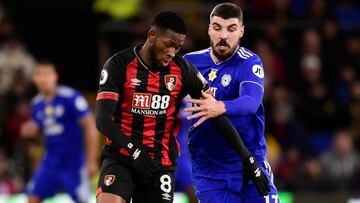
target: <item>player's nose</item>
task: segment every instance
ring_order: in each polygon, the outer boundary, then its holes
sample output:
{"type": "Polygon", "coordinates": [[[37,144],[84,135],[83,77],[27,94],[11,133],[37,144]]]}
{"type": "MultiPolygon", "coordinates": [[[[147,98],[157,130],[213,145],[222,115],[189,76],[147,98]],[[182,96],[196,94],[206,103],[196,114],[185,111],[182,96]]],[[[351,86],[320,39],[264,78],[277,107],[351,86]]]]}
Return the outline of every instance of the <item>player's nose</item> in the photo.
{"type": "Polygon", "coordinates": [[[229,34],[225,31],[221,31],[220,34],[220,38],[223,39],[227,39],[228,35],[229,34]]]}
{"type": "Polygon", "coordinates": [[[170,48],[168,51],[167,55],[172,58],[174,57],[176,53],[176,49],[174,48],[170,48]]]}

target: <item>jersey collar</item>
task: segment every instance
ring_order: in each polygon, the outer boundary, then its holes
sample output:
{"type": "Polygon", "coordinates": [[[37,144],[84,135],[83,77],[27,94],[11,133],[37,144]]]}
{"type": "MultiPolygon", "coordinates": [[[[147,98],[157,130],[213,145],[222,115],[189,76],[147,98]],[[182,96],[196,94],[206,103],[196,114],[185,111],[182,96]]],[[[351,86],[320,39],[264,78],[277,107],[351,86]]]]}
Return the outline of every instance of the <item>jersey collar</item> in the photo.
{"type": "Polygon", "coordinates": [[[236,49],[234,50],[236,50],[230,57],[223,61],[216,62],[214,58],[213,59],[212,51],[213,51],[211,47],[210,48],[209,56],[214,64],[217,65],[221,64],[229,60],[234,57],[235,53],[236,55],[238,48],[239,50],[239,44],[236,49]]]}

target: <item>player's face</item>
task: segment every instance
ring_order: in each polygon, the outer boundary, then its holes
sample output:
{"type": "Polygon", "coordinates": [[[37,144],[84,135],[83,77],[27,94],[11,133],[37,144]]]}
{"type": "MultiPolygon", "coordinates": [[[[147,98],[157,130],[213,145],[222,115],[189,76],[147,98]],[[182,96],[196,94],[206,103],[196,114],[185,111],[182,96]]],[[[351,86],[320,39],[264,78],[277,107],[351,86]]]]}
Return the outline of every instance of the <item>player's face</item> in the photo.
{"type": "Polygon", "coordinates": [[[55,70],[55,67],[49,64],[38,64],[34,72],[33,77],[33,81],[40,92],[44,94],[50,94],[55,91],[57,83],[58,78],[57,74],[55,70]]]}
{"type": "Polygon", "coordinates": [[[217,16],[213,16],[210,21],[208,32],[213,53],[219,60],[223,61],[232,56],[240,42],[240,39],[243,35],[244,31],[244,27],[242,23],[238,18],[234,18],[224,19],[217,16]]]}
{"type": "Polygon", "coordinates": [[[155,66],[160,67],[164,67],[168,66],[170,62],[175,55],[180,49],[183,45],[185,40],[186,35],[174,32],[175,31],[168,30],[164,31],[158,30],[153,33],[154,35],[151,41],[152,45],[150,51],[151,49],[151,55],[152,65],[155,66]]]}

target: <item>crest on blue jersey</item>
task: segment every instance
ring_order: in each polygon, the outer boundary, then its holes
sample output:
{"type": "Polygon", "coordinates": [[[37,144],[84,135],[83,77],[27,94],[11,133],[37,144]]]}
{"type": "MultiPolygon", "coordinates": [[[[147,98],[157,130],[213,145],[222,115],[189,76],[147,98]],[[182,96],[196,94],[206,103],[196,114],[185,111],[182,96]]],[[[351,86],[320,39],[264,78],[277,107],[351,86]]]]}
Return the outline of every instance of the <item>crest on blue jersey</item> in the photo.
{"type": "Polygon", "coordinates": [[[225,87],[229,85],[231,81],[232,78],[230,74],[224,74],[221,80],[221,83],[223,87],[225,87]]]}
{"type": "Polygon", "coordinates": [[[217,74],[217,69],[213,69],[213,67],[208,75],[209,77],[208,81],[209,80],[210,81],[214,81],[214,78],[215,80],[217,76],[216,72],[217,74]]]}

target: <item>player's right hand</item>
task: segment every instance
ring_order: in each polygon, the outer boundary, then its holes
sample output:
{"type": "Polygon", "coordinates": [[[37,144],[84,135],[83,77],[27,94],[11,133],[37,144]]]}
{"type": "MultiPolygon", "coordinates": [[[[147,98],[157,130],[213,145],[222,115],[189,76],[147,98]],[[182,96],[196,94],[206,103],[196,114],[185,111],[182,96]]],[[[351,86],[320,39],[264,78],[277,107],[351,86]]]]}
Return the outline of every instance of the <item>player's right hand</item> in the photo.
{"type": "Polygon", "coordinates": [[[38,134],[39,134],[39,129],[35,123],[31,120],[28,120],[26,121],[21,125],[20,130],[20,135],[25,138],[31,138],[38,134]]]}
{"type": "Polygon", "coordinates": [[[126,144],[126,148],[128,151],[134,167],[139,173],[143,175],[145,179],[150,178],[160,167],[159,165],[155,164],[154,160],[151,159],[147,152],[144,145],[140,144],[133,140],[131,140],[126,144]]]}
{"type": "Polygon", "coordinates": [[[266,196],[270,192],[270,188],[269,183],[267,178],[258,165],[253,157],[250,155],[249,157],[244,160],[243,161],[243,184],[244,188],[247,188],[249,179],[251,179],[256,187],[256,188],[261,196],[266,196]]]}

